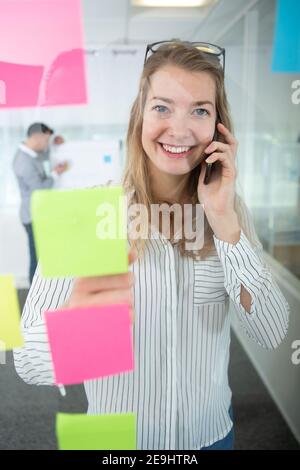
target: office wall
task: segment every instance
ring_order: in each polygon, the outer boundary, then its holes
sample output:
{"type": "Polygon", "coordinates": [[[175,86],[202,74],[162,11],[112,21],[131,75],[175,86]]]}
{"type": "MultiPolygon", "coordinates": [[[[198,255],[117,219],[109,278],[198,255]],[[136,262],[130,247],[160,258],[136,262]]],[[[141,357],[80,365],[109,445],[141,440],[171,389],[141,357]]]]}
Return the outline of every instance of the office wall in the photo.
{"type": "MultiPolygon", "coordinates": [[[[289,304],[290,310],[290,320],[288,333],[281,345],[275,350],[267,351],[262,348],[249,339],[243,331],[236,318],[233,308],[229,309],[233,319],[233,328],[239,340],[246,351],[250,359],[290,428],[296,438],[300,443],[300,403],[299,399],[300,391],[300,364],[294,364],[292,361],[292,354],[296,351],[292,347],[293,342],[300,339],[300,317],[299,313],[300,297],[299,285],[293,276],[273,258],[265,254],[266,261],[271,268],[275,279],[286,298],[289,304]]],[[[256,411],[259,415],[260,411],[259,406],[256,411]]],[[[249,391],[250,394],[255,391],[249,391]]]]}
{"type": "Polygon", "coordinates": [[[1,210],[0,215],[0,274],[13,274],[18,288],[24,288],[28,287],[28,282],[29,258],[27,246],[27,236],[25,231],[19,220],[17,211],[7,211],[1,210]]]}
{"type": "MultiPolygon", "coordinates": [[[[283,343],[274,351],[266,351],[248,339],[236,321],[233,323],[235,332],[270,393],[296,437],[300,441],[300,409],[299,402],[300,380],[300,365],[293,364],[291,358],[293,352],[292,345],[295,340],[300,340],[300,205],[300,168],[299,117],[300,105],[292,102],[292,83],[299,78],[299,74],[281,73],[273,73],[271,69],[273,34],[276,0],[264,0],[257,3],[244,17],[238,17],[236,22],[220,41],[228,49],[228,94],[239,144],[238,155],[238,185],[253,215],[257,231],[265,249],[265,258],[290,306],[290,323],[288,333],[283,343]],[[230,48],[232,42],[239,45],[230,48]],[[236,67],[231,67],[232,61],[236,67]]],[[[231,308],[231,314],[235,317],[231,308]]]]}

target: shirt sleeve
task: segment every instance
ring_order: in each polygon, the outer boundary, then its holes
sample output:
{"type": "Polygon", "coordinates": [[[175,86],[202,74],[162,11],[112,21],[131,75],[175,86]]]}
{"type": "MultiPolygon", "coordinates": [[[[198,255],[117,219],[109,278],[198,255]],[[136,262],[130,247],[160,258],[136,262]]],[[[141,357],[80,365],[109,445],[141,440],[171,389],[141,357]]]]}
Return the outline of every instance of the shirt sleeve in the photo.
{"type": "Polygon", "coordinates": [[[27,187],[31,192],[35,190],[52,188],[54,183],[53,177],[49,176],[43,176],[40,174],[35,166],[25,161],[24,161],[20,171],[19,176],[27,187]]]}
{"type": "Polygon", "coordinates": [[[71,278],[43,278],[40,272],[40,266],[38,265],[22,314],[21,325],[23,331],[24,343],[24,347],[14,349],[13,353],[16,372],[27,384],[44,385],[55,385],[54,372],[44,318],[44,313],[48,310],[56,309],[64,303],[70,294],[73,281],[71,278]]]}
{"type": "Polygon", "coordinates": [[[56,182],[58,180],[59,176],[54,170],[53,168],[50,173],[51,174],[51,178],[53,178],[53,181],[56,182]]]}
{"type": "Polygon", "coordinates": [[[263,254],[263,248],[257,236],[250,213],[244,202],[240,199],[242,209],[241,224],[242,228],[239,241],[235,244],[228,243],[219,239],[214,236],[214,243],[224,271],[225,281],[224,286],[234,306],[239,319],[248,336],[261,346],[267,349],[275,349],[282,341],[286,335],[288,329],[289,315],[289,306],[264,259],[263,254]],[[240,294],[242,284],[251,296],[251,307],[248,313],[240,301],[240,294]]]}

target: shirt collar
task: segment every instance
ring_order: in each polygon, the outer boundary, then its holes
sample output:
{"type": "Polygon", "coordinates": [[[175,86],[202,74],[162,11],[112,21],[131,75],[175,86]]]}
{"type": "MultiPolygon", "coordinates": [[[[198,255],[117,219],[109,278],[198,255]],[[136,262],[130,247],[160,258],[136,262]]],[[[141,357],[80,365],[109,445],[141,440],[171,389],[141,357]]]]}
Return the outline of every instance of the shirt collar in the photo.
{"type": "Polygon", "coordinates": [[[38,155],[38,153],[31,149],[23,143],[22,142],[19,146],[19,149],[33,158],[37,157],[38,155]]]}

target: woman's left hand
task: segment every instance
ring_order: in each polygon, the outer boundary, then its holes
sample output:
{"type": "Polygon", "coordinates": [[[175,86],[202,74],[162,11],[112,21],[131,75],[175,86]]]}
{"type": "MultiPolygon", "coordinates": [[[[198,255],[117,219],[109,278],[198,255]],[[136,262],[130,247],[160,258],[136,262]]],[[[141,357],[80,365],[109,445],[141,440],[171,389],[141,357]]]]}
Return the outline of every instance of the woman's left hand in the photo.
{"type": "Polygon", "coordinates": [[[235,211],[235,184],[237,175],[236,162],[235,163],[238,142],[227,128],[222,124],[218,122],[217,127],[218,132],[223,135],[226,143],[214,141],[205,149],[205,153],[210,154],[209,158],[201,163],[201,170],[198,183],[198,200],[203,206],[204,211],[208,221],[216,237],[230,243],[237,243],[240,237],[240,227],[237,215],[235,211]],[[207,165],[205,161],[209,163],[215,163],[212,171],[210,181],[206,186],[204,183],[204,178],[207,165]]]}
{"type": "Polygon", "coordinates": [[[234,211],[235,184],[237,173],[235,162],[238,142],[227,128],[222,124],[218,122],[217,127],[218,132],[224,136],[226,143],[216,141],[212,141],[208,147],[203,151],[211,155],[201,163],[201,170],[198,183],[198,198],[200,203],[204,205],[204,210],[206,214],[225,214],[234,211]],[[210,163],[218,162],[213,165],[210,181],[206,186],[204,183],[204,178],[207,165],[205,162],[210,163]]]}

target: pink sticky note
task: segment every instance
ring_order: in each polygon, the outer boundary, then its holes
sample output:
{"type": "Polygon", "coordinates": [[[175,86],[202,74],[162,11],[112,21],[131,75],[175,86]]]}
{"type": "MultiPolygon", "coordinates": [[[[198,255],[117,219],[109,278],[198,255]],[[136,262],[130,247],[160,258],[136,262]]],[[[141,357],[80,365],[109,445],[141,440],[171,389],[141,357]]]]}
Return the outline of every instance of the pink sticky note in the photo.
{"type": "Polygon", "coordinates": [[[76,384],[88,380],[121,373],[132,370],[133,366],[132,336],[129,309],[128,305],[122,304],[97,307],[84,307],[76,309],[66,309],[45,312],[45,316],[48,336],[55,374],[55,380],[57,384],[76,384]]]}
{"type": "Polygon", "coordinates": [[[37,105],[38,101],[40,84],[43,74],[44,66],[36,66],[11,63],[0,61],[0,78],[2,85],[2,96],[0,96],[0,107],[27,107],[37,105]]]}
{"type": "Polygon", "coordinates": [[[83,41],[80,0],[0,0],[0,42],[1,46],[0,63],[0,109],[5,108],[29,106],[46,106],[76,104],[85,104],[87,100],[85,70],[85,58],[83,41]]]}

